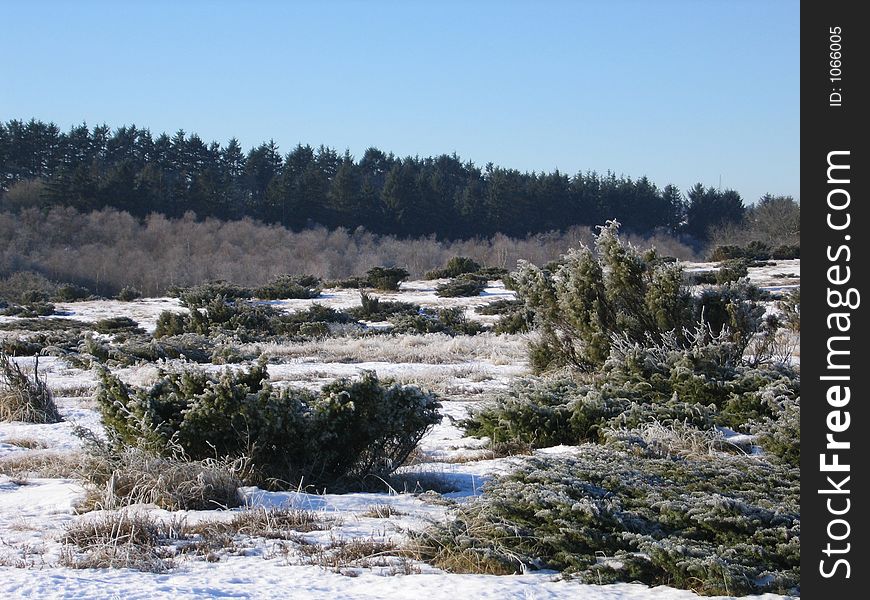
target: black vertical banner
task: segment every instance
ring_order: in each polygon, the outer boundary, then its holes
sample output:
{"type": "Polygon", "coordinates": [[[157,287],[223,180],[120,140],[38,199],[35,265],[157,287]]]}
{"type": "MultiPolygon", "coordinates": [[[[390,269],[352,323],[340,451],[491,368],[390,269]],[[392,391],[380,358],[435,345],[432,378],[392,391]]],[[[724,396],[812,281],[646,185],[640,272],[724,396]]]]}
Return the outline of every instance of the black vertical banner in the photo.
{"type": "Polygon", "coordinates": [[[870,24],[857,13],[861,3],[827,2],[804,2],[801,6],[801,154],[802,281],[801,406],[801,594],[805,598],[866,598],[870,579],[867,488],[870,483],[870,415],[867,408],[870,364],[862,347],[869,342],[865,303],[870,302],[866,284],[870,222],[866,212],[868,168],[866,147],[868,102],[864,87],[870,65],[866,59],[870,24]]]}

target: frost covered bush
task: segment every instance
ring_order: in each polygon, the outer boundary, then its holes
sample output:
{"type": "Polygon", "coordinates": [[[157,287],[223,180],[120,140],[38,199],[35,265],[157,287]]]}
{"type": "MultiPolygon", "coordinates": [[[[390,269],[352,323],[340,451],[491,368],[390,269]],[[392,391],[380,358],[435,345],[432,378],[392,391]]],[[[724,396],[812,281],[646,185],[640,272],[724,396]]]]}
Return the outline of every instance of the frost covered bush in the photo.
{"type": "Polygon", "coordinates": [[[82,354],[92,356],[103,364],[127,366],[143,362],[154,362],[161,360],[184,358],[189,361],[200,363],[209,363],[215,341],[199,334],[186,333],[178,335],[164,336],[157,339],[144,335],[130,335],[119,344],[101,342],[87,336],[79,349],[82,354]]]}
{"type": "Polygon", "coordinates": [[[493,445],[510,442],[538,447],[543,447],[574,443],[587,439],[596,439],[598,427],[607,419],[619,413],[623,407],[622,403],[615,406],[595,402],[601,398],[595,395],[595,400],[589,402],[582,418],[573,419],[574,409],[585,402],[593,391],[590,386],[581,385],[571,380],[521,380],[513,385],[509,391],[498,397],[496,404],[477,411],[464,424],[467,434],[474,436],[488,436],[493,445]]]}
{"type": "Polygon", "coordinates": [[[525,303],[519,300],[503,299],[475,308],[476,312],[483,315],[499,315],[500,317],[492,327],[493,332],[499,334],[505,334],[528,333],[534,324],[534,314],[526,308],[525,303]]]}
{"type": "Polygon", "coordinates": [[[596,238],[596,253],[585,245],[572,250],[553,266],[553,271],[545,270],[523,261],[511,278],[518,295],[535,315],[541,338],[530,346],[530,357],[534,368],[540,372],[566,365],[588,372],[601,365],[608,356],[612,333],[621,333],[636,341],[674,330],[678,332],[693,319],[691,299],[683,283],[682,270],[673,263],[660,261],[652,251],[643,255],[633,246],[621,243],[617,234],[618,224],[609,221],[596,238]]]}
{"type": "Polygon", "coordinates": [[[771,400],[775,405],[772,416],[765,416],[753,425],[753,432],[757,434],[757,442],[768,455],[774,456],[778,460],[798,468],[800,464],[800,398],[786,395],[781,395],[771,400]]]}
{"type": "Polygon", "coordinates": [[[344,334],[349,331],[340,328],[334,329],[334,325],[356,325],[357,330],[362,328],[350,314],[322,305],[314,304],[306,309],[288,314],[281,313],[269,305],[238,301],[231,303],[217,297],[204,307],[191,309],[188,315],[164,311],[158,318],[154,338],[160,338],[191,333],[209,337],[232,336],[236,341],[247,342],[263,341],[274,336],[288,336],[306,338],[316,338],[333,335],[334,330],[344,334]]]}
{"type": "Polygon", "coordinates": [[[462,256],[453,256],[447,263],[443,269],[438,269],[427,272],[425,276],[426,279],[454,278],[467,273],[476,273],[481,269],[481,265],[472,259],[462,256]]]}
{"type": "Polygon", "coordinates": [[[761,302],[768,296],[745,278],[710,289],[704,290],[695,301],[696,322],[701,319],[712,331],[726,335],[735,345],[740,359],[754,337],[763,330],[765,309],[761,302]]]}
{"type": "Polygon", "coordinates": [[[171,290],[170,294],[179,298],[184,306],[191,308],[208,306],[216,300],[231,301],[250,298],[254,295],[251,289],[221,280],[217,280],[182,289],[171,290]]]}
{"type": "Polygon", "coordinates": [[[372,321],[383,321],[387,320],[391,317],[399,315],[414,315],[418,314],[420,310],[420,306],[412,303],[382,300],[375,296],[368,294],[364,291],[360,289],[360,299],[361,303],[359,307],[354,307],[348,310],[348,314],[357,319],[372,321]]]}
{"type": "Polygon", "coordinates": [[[509,334],[526,333],[530,331],[534,321],[534,315],[529,311],[523,308],[501,316],[493,326],[492,331],[497,334],[509,334]]]}
{"type": "Polygon", "coordinates": [[[314,304],[304,310],[298,311],[286,315],[282,314],[273,319],[273,329],[276,334],[307,338],[317,338],[331,335],[333,326],[357,324],[355,319],[348,314],[330,307],[318,304],[314,304]]]}
{"type": "Polygon", "coordinates": [[[796,332],[800,333],[800,287],[798,287],[787,293],[784,298],[778,301],[777,305],[783,316],[783,321],[788,328],[796,332]]]}
{"type": "Polygon", "coordinates": [[[410,275],[408,271],[402,268],[377,266],[368,270],[366,274],[366,280],[369,286],[382,291],[398,291],[401,282],[407,280],[410,275]]]}
{"type": "Polygon", "coordinates": [[[21,318],[34,318],[42,316],[46,316],[54,314],[55,310],[55,305],[47,302],[37,301],[24,304],[25,305],[11,304],[0,309],[0,315],[7,316],[15,316],[21,318]]]}
{"type": "Polygon", "coordinates": [[[749,261],[745,259],[730,259],[721,262],[715,274],[716,283],[721,284],[735,282],[748,275],[748,269],[749,261]]]}
{"type": "Polygon", "coordinates": [[[44,378],[40,378],[38,370],[38,355],[34,365],[32,378],[4,351],[0,350],[0,421],[21,421],[31,423],[59,423],[62,418],[44,378]]]}
{"type": "Polygon", "coordinates": [[[665,333],[675,333],[678,343],[687,343],[682,332],[693,329],[701,319],[717,333],[726,325],[731,335],[747,344],[759,326],[763,309],[757,305],[758,291],[745,281],[705,292],[701,298],[693,298],[686,287],[682,270],[677,264],[659,258],[653,250],[643,253],[629,244],[623,244],[617,235],[618,223],[609,222],[596,237],[595,251],[585,246],[571,251],[549,269],[542,269],[523,261],[511,278],[519,296],[534,314],[540,337],[530,345],[530,359],[533,367],[540,372],[566,366],[588,372],[600,367],[608,357],[612,338],[616,334],[635,342],[659,341],[665,333]]]}
{"type": "Polygon", "coordinates": [[[436,295],[440,297],[472,297],[479,296],[486,289],[487,281],[484,277],[468,274],[464,274],[457,277],[447,282],[436,287],[436,295]]]}
{"type": "Polygon", "coordinates": [[[59,355],[64,355],[76,349],[81,339],[81,331],[50,331],[48,332],[39,332],[26,334],[22,333],[14,337],[4,339],[0,345],[0,350],[11,356],[59,355]]]}
{"type": "Polygon", "coordinates": [[[467,318],[462,308],[458,307],[437,309],[422,308],[415,314],[397,314],[388,318],[392,326],[389,333],[402,334],[414,334],[443,333],[451,336],[462,335],[474,335],[483,331],[483,327],[478,323],[467,318]]]}
{"type": "Polygon", "coordinates": [[[131,302],[137,299],[142,297],[142,292],[138,289],[134,287],[130,286],[124,286],[119,292],[116,297],[120,301],[127,302],[131,302]]]}
{"type": "Polygon", "coordinates": [[[678,422],[692,425],[703,430],[718,425],[746,431],[756,423],[768,419],[777,419],[782,414],[781,407],[799,396],[799,377],[786,367],[755,368],[740,363],[741,348],[724,333],[715,335],[706,327],[683,333],[691,345],[687,347],[672,333],[664,335],[658,344],[649,338],[645,344],[632,341],[626,336],[613,338],[610,356],[600,371],[583,384],[572,380],[547,379],[517,383],[509,392],[498,397],[495,403],[478,410],[465,424],[469,435],[489,436],[494,443],[517,441],[539,447],[599,440],[602,427],[635,428],[655,421],[667,425],[678,422]]]}
{"type": "Polygon", "coordinates": [[[253,294],[256,297],[262,299],[308,299],[320,297],[321,287],[321,279],[310,275],[295,276],[287,275],[282,275],[269,283],[255,290],[253,294]]]}
{"type": "Polygon", "coordinates": [[[194,461],[211,457],[248,458],[252,467],[252,482],[279,487],[294,487],[299,484],[331,487],[351,485],[372,474],[384,478],[404,463],[426,431],[440,420],[436,398],[415,387],[383,384],[369,371],[356,381],[341,379],[324,386],[319,393],[290,388],[278,390],[269,384],[265,366],[261,363],[248,370],[228,371],[213,375],[198,370],[162,371],[158,382],[148,390],[130,388],[108,372],[102,371],[96,396],[106,428],[126,444],[150,448],[163,455],[176,446],[194,461]]]}
{"type": "Polygon", "coordinates": [[[522,301],[514,299],[501,299],[475,308],[475,312],[482,315],[509,315],[525,307],[522,301]]]}
{"type": "Polygon", "coordinates": [[[192,304],[188,315],[166,311],[160,314],[157,321],[154,337],[159,338],[169,335],[177,335],[192,333],[206,336],[219,332],[233,332],[246,339],[250,339],[275,334],[273,322],[278,313],[271,306],[252,304],[240,301],[228,302],[221,296],[216,296],[203,305],[192,304]]]}
{"type": "Polygon", "coordinates": [[[111,317],[98,320],[93,324],[94,331],[105,334],[112,334],[124,332],[131,333],[144,333],[143,329],[139,327],[138,323],[129,317],[121,316],[111,317]]]}
{"type": "Polygon", "coordinates": [[[638,457],[610,447],[583,444],[574,458],[531,459],[509,476],[497,477],[485,486],[482,499],[456,510],[455,519],[433,526],[415,538],[416,554],[440,566],[500,565],[502,572],[520,572],[525,568],[556,568],[589,583],[632,581],[690,589],[703,594],[747,595],[768,592],[793,594],[799,584],[799,470],[732,456],[706,457],[702,459],[638,457]]]}

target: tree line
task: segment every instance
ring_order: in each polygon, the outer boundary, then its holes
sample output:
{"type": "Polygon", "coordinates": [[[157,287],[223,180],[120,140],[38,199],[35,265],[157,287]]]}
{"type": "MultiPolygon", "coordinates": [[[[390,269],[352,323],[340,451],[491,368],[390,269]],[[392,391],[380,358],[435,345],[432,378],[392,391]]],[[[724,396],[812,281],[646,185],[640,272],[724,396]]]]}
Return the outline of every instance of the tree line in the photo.
{"type": "MultiPolygon", "coordinates": [[[[126,286],[136,287],[147,296],[158,296],[175,286],[190,286],[221,278],[245,286],[261,286],[283,274],[310,274],[330,281],[365,274],[370,268],[383,265],[403,267],[416,279],[446,264],[454,256],[469,257],[480,264],[513,270],[520,258],[542,264],[556,259],[579,241],[592,243],[593,236],[587,227],[573,227],[564,232],[551,232],[524,237],[496,236],[451,240],[428,237],[407,239],[355,229],[315,227],[297,231],[248,219],[235,220],[197,219],[190,213],[178,219],[154,213],[142,219],[112,208],[84,213],[69,207],[52,207],[44,209],[28,208],[15,213],[0,211],[0,297],[4,297],[2,279],[26,272],[34,272],[52,281],[83,286],[95,294],[113,295],[126,286]]],[[[664,254],[687,259],[696,258],[692,249],[661,233],[651,237],[625,236],[640,246],[655,245],[664,254]]]]}
{"type": "Polygon", "coordinates": [[[155,212],[175,218],[192,211],[200,218],[212,217],[226,221],[247,217],[297,230],[317,225],[353,229],[361,226],[371,232],[406,237],[434,234],[450,240],[498,234],[520,236],[618,220],[625,231],[642,233],[657,230],[705,241],[710,229],[740,223],[747,209],[738,193],[697,184],[685,194],[673,184],[660,189],[645,176],[637,179],[611,173],[522,172],[489,164],[480,167],[453,154],[433,157],[400,157],[369,147],[360,159],[325,146],[298,145],[283,155],[273,139],[245,152],[235,137],[224,145],[182,131],[153,137],[149,130],[134,125],[118,127],[77,125],[64,133],[56,124],[34,120],[0,122],[0,200],[5,210],[63,205],[84,212],[111,207],[141,218],[155,212]]]}

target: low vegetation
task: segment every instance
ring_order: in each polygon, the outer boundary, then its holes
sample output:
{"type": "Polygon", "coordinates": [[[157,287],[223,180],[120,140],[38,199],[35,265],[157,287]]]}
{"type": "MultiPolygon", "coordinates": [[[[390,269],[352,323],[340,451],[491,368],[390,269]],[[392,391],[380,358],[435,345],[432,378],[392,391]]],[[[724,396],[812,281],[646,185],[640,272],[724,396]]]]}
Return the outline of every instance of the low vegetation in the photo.
{"type": "Polygon", "coordinates": [[[768,592],[792,594],[798,586],[800,560],[799,469],[777,466],[740,457],[721,456],[698,458],[645,456],[641,461],[636,453],[589,444],[579,446],[576,456],[527,460],[519,469],[486,485],[481,500],[454,511],[455,518],[418,534],[413,545],[416,556],[456,572],[519,573],[527,569],[557,569],[588,583],[632,581],[691,589],[701,594],[742,595],[768,592]]]}
{"type": "MultiPolygon", "coordinates": [[[[795,593],[799,588],[800,377],[787,344],[799,339],[799,289],[774,298],[750,284],[745,275],[775,253],[758,240],[719,252],[717,269],[688,277],[674,259],[629,244],[611,222],[587,245],[556,258],[543,252],[510,275],[482,264],[505,264],[506,252],[478,252],[477,246],[444,245],[435,264],[375,253],[339,269],[311,267],[319,275],[282,275],[263,270],[262,279],[188,281],[173,274],[137,287],[172,290],[188,312],[162,312],[153,336],[128,317],[109,317],[91,323],[39,316],[40,307],[85,293],[32,274],[0,282],[8,294],[4,310],[20,316],[0,324],[14,333],[3,340],[0,368],[13,388],[52,397],[37,369],[31,377],[10,355],[61,355],[68,364],[100,373],[95,398],[107,436],[81,431],[85,450],[66,459],[33,440],[18,438],[22,450],[0,461],[0,472],[19,486],[34,476],[76,477],[88,492],[77,509],[93,512],[66,531],[61,562],[70,567],[126,567],[162,572],[183,555],[213,561],[269,540],[267,556],[352,574],[372,565],[414,573],[413,557],[451,571],[500,574],[550,568],[589,583],[632,581],[691,589],[703,594],[795,593]],[[408,549],[385,539],[311,539],[301,534],[336,525],[318,513],[288,509],[241,510],[221,520],[193,525],[151,518],[137,506],[146,503],[171,511],[239,508],[241,485],[277,490],[405,492],[450,506],[450,518],[413,535],[408,549]],[[429,470],[418,442],[441,418],[436,396],[416,387],[381,381],[372,373],[331,382],[317,391],[270,383],[267,363],[377,361],[443,365],[425,373],[401,367],[397,380],[484,401],[460,423],[468,435],[488,438],[472,451],[443,453],[454,464],[508,456],[515,471],[493,478],[474,502],[456,503],[442,495],[463,488],[462,478],[429,470]],[[394,299],[404,280],[436,265],[439,297],[477,297],[492,278],[502,277],[519,298],[492,302],[473,310],[495,322],[489,330],[465,311],[482,300],[444,302],[452,308],[422,306],[394,299]],[[359,290],[360,306],[338,310],[315,302],[291,313],[273,299],[317,299],[322,289],[341,285],[359,290]],[[502,387],[496,370],[461,363],[476,360],[515,367],[528,360],[536,374],[502,387]],[[149,387],[124,384],[116,369],[158,362],[154,368],[130,370],[149,387]],[[242,365],[221,371],[197,369],[189,363],[242,365]],[[570,446],[543,459],[537,448],[570,446]]],[[[390,504],[375,504],[358,515],[370,520],[402,515],[390,504]]],[[[368,234],[356,232],[346,238],[363,245],[368,234]]],[[[118,295],[134,301],[139,290],[130,288],[118,295]]],[[[325,380],[333,370],[303,371],[325,380]]],[[[3,395],[1,417],[14,414],[3,395]]],[[[538,242],[553,251],[556,236],[538,242]]]]}
{"type": "Polygon", "coordinates": [[[626,339],[616,340],[610,356],[600,372],[584,383],[570,377],[519,382],[507,393],[475,413],[465,424],[468,434],[489,437],[494,443],[517,442],[539,447],[604,441],[603,430],[617,428],[636,428],[654,423],[691,425],[702,431],[718,425],[740,431],[768,431],[783,447],[778,454],[798,465],[800,438],[792,423],[786,435],[773,435],[783,424],[779,420],[790,418],[783,408],[799,402],[799,376],[786,366],[754,367],[740,363],[739,348],[722,335],[713,337],[708,330],[700,328],[690,335],[692,346],[684,349],[674,336],[667,336],[661,344],[640,345],[626,339]]]}
{"type": "Polygon", "coordinates": [[[404,302],[383,300],[373,295],[368,294],[364,290],[360,290],[360,306],[349,309],[348,314],[357,319],[369,321],[385,321],[400,315],[408,315],[413,316],[419,314],[421,310],[420,306],[415,304],[404,302]]]}
{"type": "Polygon", "coordinates": [[[20,421],[32,423],[54,423],[61,422],[62,418],[44,378],[40,378],[38,367],[38,355],[35,360],[32,375],[27,374],[23,368],[4,351],[0,349],[0,421],[20,421]]]}
{"type": "Polygon", "coordinates": [[[597,255],[585,247],[545,270],[525,264],[513,278],[528,309],[534,313],[540,337],[531,346],[531,360],[550,376],[517,382],[507,393],[474,412],[464,424],[468,434],[489,437],[491,447],[549,447],[563,444],[578,447],[570,458],[527,459],[519,469],[488,484],[480,501],[454,510],[455,519],[432,527],[415,538],[417,556],[444,568],[468,572],[513,573],[539,568],[557,569],[587,582],[633,581],[686,588],[704,594],[794,593],[799,587],[799,549],[800,377],[785,355],[776,361],[772,348],[781,324],[778,317],[763,318],[762,294],[745,280],[745,263],[724,265],[725,274],[711,287],[689,297],[679,268],[619,242],[613,223],[597,237],[597,255]]]}
{"type": "Polygon", "coordinates": [[[389,319],[392,326],[390,334],[423,334],[442,333],[450,336],[465,335],[474,335],[483,331],[483,327],[478,322],[468,319],[461,307],[433,309],[427,308],[421,309],[415,314],[398,314],[389,319]]]}
{"type": "Polygon", "coordinates": [[[682,269],[676,263],[660,259],[653,249],[644,253],[619,239],[617,222],[609,222],[595,239],[595,251],[585,245],[570,251],[549,270],[521,261],[518,271],[511,276],[518,294],[534,317],[539,336],[530,346],[530,362],[538,372],[567,367],[586,372],[599,368],[608,358],[613,337],[617,335],[636,343],[658,342],[668,335],[678,346],[691,344],[684,332],[694,329],[701,321],[716,334],[723,332],[744,348],[760,326],[763,309],[757,302],[760,298],[758,291],[744,281],[705,291],[700,297],[692,296],[687,288],[682,269]]]}
{"type": "Polygon", "coordinates": [[[242,503],[238,490],[249,469],[245,459],[218,459],[212,458],[190,459],[179,446],[170,442],[165,450],[158,452],[141,440],[135,445],[122,441],[112,434],[108,441],[97,437],[90,431],[79,429],[78,433],[85,440],[85,456],[78,474],[84,480],[87,496],[78,506],[79,511],[99,509],[112,510],[135,504],[152,504],[167,510],[204,510],[236,507],[242,503]]]}
{"type": "Polygon", "coordinates": [[[284,275],[275,279],[266,285],[256,289],[253,293],[254,296],[261,299],[308,299],[320,297],[321,287],[321,282],[319,278],[308,275],[298,276],[284,275]]]}
{"type": "Polygon", "coordinates": [[[369,286],[382,291],[398,291],[401,283],[409,278],[410,274],[406,269],[397,267],[384,267],[381,266],[372,268],[367,271],[365,281],[369,286]]]}
{"type": "Polygon", "coordinates": [[[306,544],[301,537],[302,533],[323,529],[330,524],[330,520],[310,511],[290,509],[269,509],[255,508],[238,511],[227,521],[204,521],[192,524],[181,518],[161,519],[141,510],[114,510],[81,517],[66,528],[60,540],[64,545],[60,564],[72,568],[128,568],[142,571],[160,573],[175,568],[177,559],[185,556],[213,562],[221,561],[221,555],[244,553],[246,545],[241,536],[299,543],[298,554],[309,562],[315,562],[312,553],[303,550],[306,544]]]}
{"type": "Polygon", "coordinates": [[[440,297],[473,297],[478,296],[483,292],[487,285],[487,279],[476,275],[466,274],[457,277],[436,287],[436,295],[440,297]]]}
{"type": "Polygon", "coordinates": [[[216,456],[250,460],[251,471],[246,480],[277,488],[354,486],[369,476],[386,477],[403,464],[427,430],[440,420],[436,398],[414,387],[382,384],[372,372],[365,373],[359,381],[337,380],[316,393],[291,388],[277,389],[269,384],[265,365],[257,365],[248,370],[227,370],[215,376],[189,369],[177,372],[164,371],[151,389],[131,389],[107,371],[101,372],[97,398],[106,428],[127,445],[147,448],[160,455],[170,455],[175,445],[194,461],[216,456]]]}

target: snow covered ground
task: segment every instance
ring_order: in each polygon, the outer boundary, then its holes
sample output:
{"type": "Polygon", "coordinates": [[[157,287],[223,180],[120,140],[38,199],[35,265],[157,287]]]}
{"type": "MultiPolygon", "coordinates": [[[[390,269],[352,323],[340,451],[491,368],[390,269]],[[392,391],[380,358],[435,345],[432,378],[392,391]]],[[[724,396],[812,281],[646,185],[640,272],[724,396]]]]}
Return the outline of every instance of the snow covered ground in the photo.
{"type": "MultiPolygon", "coordinates": [[[[177,557],[173,569],[158,574],[127,569],[74,569],[57,566],[64,548],[59,539],[69,525],[99,516],[98,512],[78,514],[75,508],[84,491],[74,479],[0,476],[0,593],[11,598],[122,598],[126,600],[161,598],[365,598],[392,599],[579,598],[593,600],[659,599],[674,600],[697,598],[691,591],[635,584],[583,585],[547,571],[510,576],[449,574],[420,562],[398,569],[389,565],[335,569],[301,563],[283,550],[280,541],[258,538],[242,539],[239,552],[220,554],[214,562],[192,554],[177,557]]],[[[328,544],[337,540],[404,541],[406,532],[447,517],[448,503],[472,502],[489,476],[511,470],[516,458],[492,458],[482,447],[486,441],[465,437],[454,421],[466,416],[468,410],[527,373],[524,336],[483,336],[451,339],[441,335],[409,336],[383,341],[336,340],[261,348],[270,358],[269,373],[275,384],[318,386],[336,377],[356,375],[367,369],[406,383],[416,383],[440,393],[444,418],[422,441],[420,455],[403,470],[411,483],[415,477],[438,479],[448,491],[440,496],[412,491],[317,495],[243,488],[246,508],[294,507],[313,511],[331,523],[327,530],[303,534],[311,544],[328,544]],[[389,506],[387,519],[375,514],[389,506]]],[[[98,431],[101,426],[91,394],[96,382],[94,373],[72,367],[59,358],[43,357],[39,363],[65,420],[55,426],[0,422],[0,460],[36,458],[48,463],[72,459],[82,444],[72,431],[77,424],[98,431]]],[[[151,331],[161,310],[185,311],[173,298],[158,298],[133,302],[97,301],[58,304],[66,317],[88,322],[112,316],[129,316],[151,331]]],[[[433,293],[438,280],[403,283],[401,292],[378,296],[429,306],[462,306],[470,317],[489,323],[496,317],[480,317],[473,307],[514,295],[495,282],[479,298],[439,298],[433,293]]],[[[772,291],[799,284],[800,261],[778,261],[776,266],[751,269],[752,280],[772,291]]],[[[277,308],[294,311],[315,302],[341,309],[360,304],[355,290],[326,290],[320,299],[275,301],[277,308]]],[[[188,523],[229,519],[242,508],[229,511],[180,511],[174,515],[150,505],[125,509],[144,511],[156,519],[181,519],[188,523]]],[[[119,369],[119,375],[128,382],[146,386],[157,374],[153,364],[119,369]]],[[[543,454],[571,453],[572,447],[558,447],[537,451],[543,454]]],[[[692,270],[710,269],[714,264],[693,264],[692,270]]]]}

